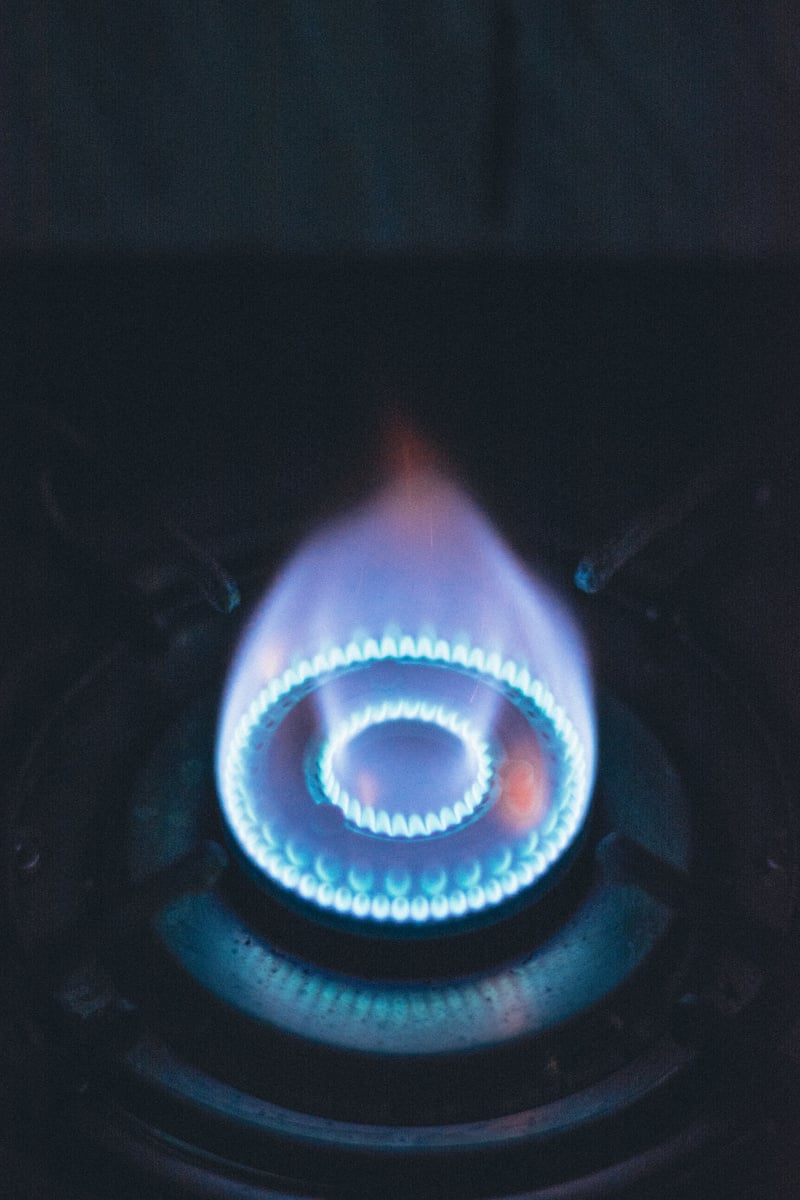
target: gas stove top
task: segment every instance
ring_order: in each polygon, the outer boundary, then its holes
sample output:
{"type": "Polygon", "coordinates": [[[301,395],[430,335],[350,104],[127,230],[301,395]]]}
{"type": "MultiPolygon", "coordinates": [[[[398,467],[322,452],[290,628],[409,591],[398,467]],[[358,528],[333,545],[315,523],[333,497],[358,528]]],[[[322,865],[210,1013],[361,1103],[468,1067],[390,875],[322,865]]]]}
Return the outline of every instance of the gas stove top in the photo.
{"type": "MultiPolygon", "coordinates": [[[[7,394],[3,623],[8,647],[0,685],[4,898],[0,1101],[9,1131],[0,1149],[12,1196],[368,1196],[793,1196],[797,1180],[797,725],[798,586],[794,330],[800,297],[790,268],[387,262],[291,263],[242,261],[22,261],[10,264],[3,373],[7,394]],[[535,568],[564,598],[591,654],[597,737],[596,773],[571,689],[550,693],[554,664],[522,673],[535,648],[506,661],[447,625],[459,579],[469,578],[458,621],[477,591],[475,548],[435,554],[437,631],[405,605],[414,630],[379,630],[328,629],[329,649],[248,681],[215,776],[218,717],[236,647],[293,569],[302,585],[279,610],[284,641],[332,606],[329,580],[371,538],[360,575],[383,580],[380,603],[395,610],[406,586],[397,564],[425,557],[414,538],[398,547],[363,500],[386,481],[385,433],[400,415],[436,448],[438,468],[476,495],[525,572],[535,568]],[[309,567],[302,546],[319,547],[318,528],[340,530],[309,567]]],[[[491,552],[482,611],[497,619],[505,559],[491,552]]]]}

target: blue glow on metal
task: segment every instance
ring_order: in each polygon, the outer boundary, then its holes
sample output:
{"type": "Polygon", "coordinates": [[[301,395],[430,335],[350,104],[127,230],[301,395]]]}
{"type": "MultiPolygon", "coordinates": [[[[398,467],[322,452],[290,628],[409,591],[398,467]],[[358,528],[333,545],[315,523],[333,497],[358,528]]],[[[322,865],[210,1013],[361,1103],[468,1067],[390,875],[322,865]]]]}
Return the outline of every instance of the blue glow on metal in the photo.
{"type": "Polygon", "coordinates": [[[525,666],[462,642],[426,635],[388,634],[355,639],[295,663],[261,688],[243,712],[227,743],[219,775],[222,808],[235,837],[249,859],[276,884],[319,908],[355,918],[396,925],[444,922],[495,906],[538,881],[577,835],[587,812],[591,782],[586,749],[569,717],[542,679],[533,678],[525,666]],[[445,667],[490,689],[517,709],[545,754],[549,774],[546,805],[511,827],[504,820],[500,760],[508,758],[502,746],[494,757],[488,743],[464,715],[447,706],[404,698],[387,702],[372,700],[342,717],[315,756],[321,797],[309,788],[287,801],[264,776],[264,764],[283,724],[309,695],[320,693],[347,674],[372,669],[383,662],[408,668],[445,667]],[[450,806],[424,806],[408,814],[371,809],[343,788],[334,769],[338,751],[363,729],[391,721],[422,720],[457,736],[476,768],[468,791],[450,806]],[[320,808],[340,810],[340,825],[320,828],[313,818],[320,808]],[[395,847],[396,860],[374,849],[382,839],[395,847]]]}
{"type": "Polygon", "coordinates": [[[444,833],[471,817],[487,793],[492,775],[492,762],[488,745],[464,718],[440,705],[418,700],[412,701],[401,699],[367,707],[354,713],[337,727],[322,749],[319,760],[319,782],[326,797],[343,812],[348,823],[373,834],[408,839],[444,833]],[[337,776],[335,766],[337,755],[361,733],[370,728],[402,721],[429,724],[455,735],[462,743],[467,753],[476,765],[474,779],[464,794],[451,805],[410,812],[390,811],[353,796],[342,786],[337,776]]]}

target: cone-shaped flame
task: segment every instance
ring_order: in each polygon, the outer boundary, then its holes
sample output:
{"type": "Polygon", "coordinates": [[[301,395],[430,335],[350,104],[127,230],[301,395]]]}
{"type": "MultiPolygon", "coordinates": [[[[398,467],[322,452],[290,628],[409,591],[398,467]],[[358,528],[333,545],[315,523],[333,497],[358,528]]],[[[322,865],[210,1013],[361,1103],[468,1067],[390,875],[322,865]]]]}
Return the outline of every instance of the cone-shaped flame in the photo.
{"type": "Polygon", "coordinates": [[[595,737],[589,672],[580,636],[555,596],[519,563],[472,501],[428,463],[414,461],[363,507],[321,530],[297,550],[258,608],[235,655],[220,719],[217,767],[223,810],[245,851],[273,881],[320,905],[358,916],[420,921],[457,916],[463,912],[488,906],[538,879],[575,836],[586,812],[594,770],[595,737]]]}

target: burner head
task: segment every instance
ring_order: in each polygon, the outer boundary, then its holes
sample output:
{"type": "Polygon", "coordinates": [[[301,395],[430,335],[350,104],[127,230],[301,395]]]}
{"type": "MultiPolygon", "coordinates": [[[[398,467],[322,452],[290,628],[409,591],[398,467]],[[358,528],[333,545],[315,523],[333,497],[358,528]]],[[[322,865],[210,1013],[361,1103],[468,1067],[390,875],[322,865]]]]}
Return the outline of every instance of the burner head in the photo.
{"type": "Polygon", "coordinates": [[[217,770],[221,807],[234,842],[257,881],[315,912],[392,929],[424,930],[457,919],[474,918],[537,884],[578,836],[587,813],[593,778],[594,726],[588,677],[579,639],[552,596],[523,570],[474,506],[451,485],[428,473],[397,481],[371,503],[302,546],[256,612],[233,667],[221,718],[217,770]]]}
{"type": "Polygon", "coordinates": [[[255,697],[234,731],[221,775],[222,805],[230,827],[244,853],[269,879],[317,907],[380,923],[424,926],[494,907],[539,880],[579,833],[588,805],[586,756],[573,724],[544,684],[515,663],[439,640],[386,637],[334,650],[283,674],[255,697]],[[341,717],[327,734],[319,727],[328,689],[334,689],[341,717]],[[470,722],[472,709],[492,715],[486,732],[470,722]]]}
{"type": "MultiPolygon", "coordinates": [[[[730,991],[731,952],[716,944],[724,931],[735,951],[743,928],[734,907],[696,890],[693,818],[702,802],[710,822],[699,852],[741,842],[746,853],[759,822],[783,827],[782,791],[731,694],[676,643],[622,616],[607,625],[608,660],[631,666],[625,702],[600,691],[601,755],[591,813],[573,857],[567,850],[541,881],[559,879],[544,898],[532,886],[476,924],[465,918],[415,926],[317,914],[301,897],[293,907],[255,887],[205,842],[221,833],[213,766],[215,707],[228,633],[214,621],[177,636],[157,666],[130,653],[103,661],[72,691],[36,740],[13,795],[14,860],[6,863],[17,942],[41,965],[30,986],[37,1004],[53,1014],[45,1078],[66,1060],[90,1080],[42,1131],[54,1160],[92,1154],[110,1164],[103,1194],[113,1193],[112,1170],[179,1180],[194,1171],[194,1194],[225,1196],[244,1178],[262,1195],[306,1187],[331,1196],[344,1178],[365,1195],[378,1177],[387,1191],[426,1195],[444,1178],[449,1196],[511,1194],[593,1183],[607,1169],[612,1195],[646,1166],[644,1155],[680,1168],[694,1148],[729,1136],[714,1124],[723,1088],[709,1081],[748,1035],[734,1028],[759,1003],[757,979],[740,995],[730,991]],[[722,995],[728,1023],[702,1019],[678,1039],[673,1031],[705,1013],[706,996],[722,995]],[[715,721],[713,744],[694,741],[701,717],[715,721]],[[715,1034],[709,1048],[686,1039],[715,1034]]],[[[409,827],[414,780],[376,797],[390,814],[405,813],[409,836],[349,830],[365,847],[446,847],[496,815],[502,801],[490,791],[505,786],[514,815],[531,782],[521,754],[499,768],[493,738],[472,739],[476,724],[450,726],[464,687],[493,700],[498,739],[532,738],[541,755],[554,719],[542,696],[528,713],[488,663],[422,661],[397,645],[397,659],[333,665],[327,684],[317,675],[272,731],[275,753],[295,754],[295,722],[310,750],[299,768],[313,811],[347,825],[330,780],[356,799],[359,768],[384,757],[386,725],[437,760],[461,799],[479,775],[484,743],[492,761],[486,794],[455,828],[423,835],[409,827]],[[424,680],[455,688],[431,714],[410,700],[397,710],[368,709],[359,691],[379,669],[413,697],[424,680]],[[304,730],[320,725],[315,697],[331,684],[353,705],[316,740],[304,730]]],[[[743,1068],[728,1062],[723,1098],[735,1097],[732,1121],[760,1106],[761,1097],[743,1068]]]]}

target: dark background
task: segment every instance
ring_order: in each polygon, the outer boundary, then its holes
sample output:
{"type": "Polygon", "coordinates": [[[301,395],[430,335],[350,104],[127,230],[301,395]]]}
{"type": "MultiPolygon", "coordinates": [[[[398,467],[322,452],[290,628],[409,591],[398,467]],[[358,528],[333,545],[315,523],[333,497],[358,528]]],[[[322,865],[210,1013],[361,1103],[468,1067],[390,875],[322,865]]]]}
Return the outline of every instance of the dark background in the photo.
{"type": "Polygon", "coordinates": [[[21,405],[58,411],[145,489],[159,495],[196,536],[214,541],[238,522],[291,536],[382,478],[388,433],[400,418],[432,441],[446,464],[482,499],[508,534],[546,553],[575,555],[733,454],[760,459],[764,473],[785,457],[796,431],[800,289],[793,263],[701,261],[574,262],[470,256],[296,258],[230,255],[93,256],[7,257],[0,303],[4,339],[0,381],[12,427],[19,428],[21,405]]]}
{"type": "Polygon", "coordinates": [[[91,0],[8,0],[0,17],[0,156],[3,184],[0,242],[11,248],[190,252],[236,248],[282,253],[507,251],[517,254],[588,256],[775,256],[800,248],[797,209],[800,178],[797,60],[800,16],[790,0],[745,5],[636,2],[539,4],[519,0],[328,4],[323,0],[176,4],[147,0],[131,8],[91,0]]]}
{"type": "Polygon", "coordinates": [[[198,528],[252,509],[258,489],[265,519],[301,523],[358,491],[376,470],[382,426],[403,411],[437,442],[513,533],[521,522],[552,540],[565,519],[577,522],[574,538],[591,540],[731,440],[738,426],[766,426],[793,405],[797,300],[794,264],[800,228],[798,16],[787,0],[754,6],[489,2],[331,5],[304,0],[263,5],[145,3],[130,11],[100,3],[12,3],[0,15],[0,242],[3,270],[0,380],[6,402],[55,406],[190,513],[198,528]],[[223,508],[196,487],[214,458],[231,475],[223,508]]]}

